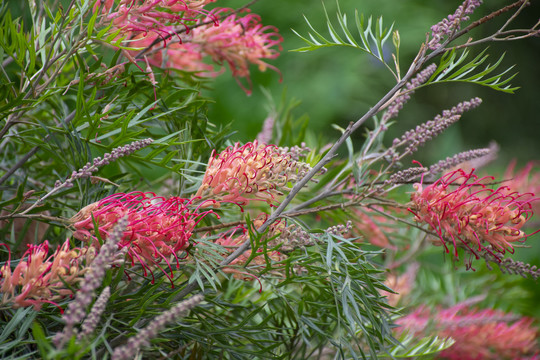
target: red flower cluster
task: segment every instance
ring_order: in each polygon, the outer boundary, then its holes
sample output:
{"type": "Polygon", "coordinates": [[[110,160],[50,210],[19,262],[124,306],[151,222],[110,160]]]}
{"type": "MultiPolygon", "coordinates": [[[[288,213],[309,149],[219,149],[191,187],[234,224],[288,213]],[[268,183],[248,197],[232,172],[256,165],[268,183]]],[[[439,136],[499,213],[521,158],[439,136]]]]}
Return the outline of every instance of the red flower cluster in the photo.
{"type": "Polygon", "coordinates": [[[450,337],[455,340],[454,345],[436,355],[438,359],[459,360],[491,360],[540,359],[540,350],[537,343],[538,330],[532,326],[533,319],[524,317],[518,317],[504,313],[498,310],[478,310],[470,309],[464,304],[459,304],[446,309],[438,309],[434,313],[423,307],[404,317],[397,320],[397,324],[401,325],[397,332],[407,331],[415,335],[423,336],[436,335],[440,337],[450,337]]]}
{"type": "MultiPolygon", "coordinates": [[[[145,37],[152,33],[154,38],[159,37],[165,41],[170,36],[175,34],[173,25],[184,25],[188,22],[194,22],[194,17],[198,14],[209,14],[208,11],[203,10],[204,5],[216,0],[121,0],[115,8],[114,6],[114,0],[105,0],[103,11],[108,21],[112,22],[113,26],[121,32],[125,37],[130,38],[142,35],[145,37]]],[[[96,1],[96,10],[101,2],[96,1]]],[[[214,21],[218,20],[214,17],[214,21]]]]}
{"type": "Polygon", "coordinates": [[[44,303],[52,303],[72,294],[71,290],[66,287],[65,283],[73,285],[82,279],[86,268],[93,259],[95,252],[93,248],[71,248],[67,239],[53,254],[49,255],[49,245],[48,240],[39,245],[31,245],[22,257],[13,271],[11,269],[11,259],[0,268],[0,291],[2,295],[1,303],[10,304],[14,307],[20,307],[33,306],[38,311],[44,303]]]}
{"type": "MultiPolygon", "coordinates": [[[[278,69],[266,63],[263,59],[273,59],[279,56],[282,39],[274,26],[262,26],[260,16],[253,14],[239,15],[235,13],[227,14],[233,9],[221,8],[206,11],[203,6],[216,0],[122,0],[114,7],[114,1],[108,0],[104,2],[102,23],[112,23],[112,31],[119,31],[118,40],[124,40],[124,45],[133,48],[150,48],[146,53],[147,61],[154,66],[194,72],[200,75],[218,76],[222,71],[203,61],[208,57],[219,66],[227,64],[241,87],[249,94],[251,86],[249,70],[250,64],[257,65],[261,72],[267,68],[278,69]],[[248,84],[247,88],[237,79],[246,77],[248,84]],[[183,26],[180,32],[178,25],[183,26]]],[[[131,61],[137,61],[131,57],[131,61]]]]}
{"type": "Polygon", "coordinates": [[[82,209],[72,220],[75,228],[74,237],[83,240],[93,240],[93,244],[99,248],[99,244],[96,229],[102,239],[107,238],[110,231],[120,218],[127,216],[128,220],[128,225],[119,244],[119,248],[127,248],[128,255],[131,259],[132,265],[136,262],[140,263],[145,269],[145,275],[148,264],[157,266],[162,260],[166,262],[172,272],[169,260],[174,257],[179,268],[178,253],[187,248],[194,228],[202,218],[212,211],[199,212],[190,209],[191,201],[177,197],[166,198],[157,196],[153,193],[133,192],[127,194],[121,193],[111,195],[82,209]]]}
{"type": "Polygon", "coordinates": [[[531,203],[534,199],[534,194],[520,194],[512,191],[506,186],[495,189],[489,189],[485,183],[494,179],[493,177],[478,178],[473,172],[467,173],[460,169],[445,175],[431,185],[425,187],[421,184],[414,184],[417,191],[410,196],[413,203],[411,211],[415,216],[416,221],[426,223],[436,231],[445,247],[446,243],[445,239],[451,239],[455,248],[455,254],[457,258],[457,240],[474,253],[471,244],[477,244],[479,251],[483,248],[481,244],[487,242],[502,254],[507,250],[513,252],[512,242],[523,241],[528,237],[521,229],[532,214],[531,203]]]}
{"type": "MultiPolygon", "coordinates": [[[[540,194],[540,172],[538,171],[539,165],[538,163],[532,162],[527,163],[525,167],[518,171],[515,171],[516,162],[512,161],[508,167],[504,175],[505,183],[505,185],[514,191],[524,193],[529,193],[540,194]]],[[[534,212],[540,212],[540,201],[536,201],[532,204],[534,212]]]]}

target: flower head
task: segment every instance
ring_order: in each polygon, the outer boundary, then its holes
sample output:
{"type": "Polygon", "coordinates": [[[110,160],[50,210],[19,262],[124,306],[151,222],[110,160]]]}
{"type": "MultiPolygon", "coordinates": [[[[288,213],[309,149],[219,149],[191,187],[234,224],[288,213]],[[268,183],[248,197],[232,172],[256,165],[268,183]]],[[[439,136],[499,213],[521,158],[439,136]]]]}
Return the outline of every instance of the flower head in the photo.
{"type": "Polygon", "coordinates": [[[406,331],[421,336],[426,336],[435,334],[441,337],[452,337],[455,341],[453,345],[439,353],[437,358],[455,360],[524,359],[528,356],[534,356],[539,354],[537,342],[538,330],[532,326],[533,318],[519,317],[496,310],[487,309],[483,310],[470,309],[466,304],[459,304],[446,309],[438,309],[435,313],[424,307],[421,307],[405,317],[397,320],[399,325],[398,332],[406,331]]]}
{"type": "MultiPolygon", "coordinates": [[[[278,70],[264,61],[268,59],[273,59],[279,56],[282,38],[274,27],[262,25],[259,15],[249,14],[242,16],[235,14],[226,15],[229,9],[218,9],[207,15],[207,17],[199,20],[198,24],[176,41],[170,43],[157,51],[152,51],[148,61],[155,66],[194,72],[200,75],[218,76],[222,71],[203,60],[209,57],[215,65],[227,64],[233,75],[248,94],[250,93],[250,73],[249,68],[251,64],[257,65],[260,71],[264,71],[268,68],[278,70]],[[219,16],[227,16],[219,23],[208,23],[219,16]],[[247,88],[240,83],[239,78],[246,78],[249,84],[247,88]]],[[[156,41],[160,34],[149,35],[145,33],[139,33],[133,37],[130,46],[139,47],[157,46],[156,41]]],[[[163,28],[162,32],[175,32],[171,29],[163,28]]]]}
{"type": "Polygon", "coordinates": [[[11,304],[14,308],[32,306],[38,311],[44,303],[52,303],[72,294],[72,291],[65,287],[65,283],[74,284],[82,279],[87,265],[92,261],[95,251],[84,248],[71,248],[67,239],[53,254],[49,255],[49,245],[48,240],[39,245],[30,245],[12,272],[10,260],[0,268],[0,290],[3,295],[1,303],[11,304]]]}
{"type": "MultiPolygon", "coordinates": [[[[104,3],[104,7],[103,11],[106,15],[106,20],[112,22],[113,26],[128,38],[132,38],[142,34],[144,37],[152,35],[154,40],[156,35],[165,41],[175,33],[174,25],[180,25],[188,26],[186,23],[191,23],[195,21],[194,17],[198,14],[203,14],[211,16],[210,12],[203,9],[206,4],[215,0],[121,0],[116,7],[113,8],[114,2],[109,0],[104,3]]],[[[217,21],[216,17],[212,17],[213,21],[217,21]]]]}
{"type": "MultiPolygon", "coordinates": [[[[279,56],[279,51],[273,48],[277,46],[281,50],[282,37],[278,34],[276,28],[262,25],[260,17],[255,14],[248,14],[240,17],[235,14],[230,14],[217,26],[207,25],[194,29],[191,41],[201,46],[201,52],[210,56],[215,63],[220,64],[227,63],[235,78],[243,77],[249,81],[249,64],[257,65],[260,71],[265,71],[268,67],[278,70],[263,60],[265,59],[273,59],[279,56]]],[[[220,9],[212,14],[217,15],[225,13],[230,9],[220,9]]],[[[244,89],[249,93],[249,89],[244,89]]]]}
{"type": "Polygon", "coordinates": [[[241,145],[237,142],[234,146],[230,146],[222,152],[211,156],[201,186],[195,196],[200,197],[204,200],[209,199],[219,202],[230,202],[245,206],[251,200],[259,200],[264,201],[273,206],[277,201],[276,197],[284,194],[281,190],[286,189],[287,183],[297,181],[309,170],[309,165],[292,159],[290,154],[281,152],[276,146],[255,142],[241,145]]]}
{"type": "Polygon", "coordinates": [[[478,178],[473,172],[467,173],[460,169],[445,175],[432,184],[424,188],[422,184],[414,184],[417,191],[412,194],[411,198],[413,205],[411,211],[415,216],[416,221],[426,223],[436,231],[445,247],[446,243],[445,238],[451,239],[454,245],[457,258],[457,240],[473,252],[470,244],[476,244],[479,250],[483,249],[482,244],[486,242],[492,245],[493,249],[503,253],[507,250],[513,252],[512,242],[523,241],[528,237],[521,229],[532,214],[531,205],[533,194],[520,194],[512,191],[505,186],[494,189],[489,189],[485,183],[494,179],[490,177],[478,178]]]}
{"type": "Polygon", "coordinates": [[[92,240],[95,246],[99,248],[98,235],[103,239],[108,238],[110,231],[120,218],[127,216],[128,224],[119,243],[119,248],[126,248],[132,263],[138,262],[146,269],[148,264],[157,266],[162,260],[166,262],[170,269],[169,259],[172,257],[176,259],[178,268],[178,253],[187,248],[194,228],[202,218],[212,211],[200,212],[190,209],[191,201],[177,197],[166,198],[157,196],[153,193],[133,192],[114,194],[84,208],[72,219],[75,230],[74,237],[83,240],[92,240]]]}
{"type": "Polygon", "coordinates": [[[412,263],[407,269],[405,273],[399,275],[394,272],[389,273],[384,283],[386,286],[393,290],[393,292],[383,291],[385,290],[379,290],[382,296],[386,296],[389,304],[393,307],[395,307],[399,304],[403,304],[403,299],[407,297],[411,292],[414,286],[415,279],[418,271],[419,265],[418,263],[412,263]]]}
{"type": "MultiPolygon", "coordinates": [[[[529,193],[540,194],[540,171],[538,171],[538,164],[534,162],[527,163],[526,166],[519,171],[515,171],[516,162],[512,161],[509,165],[504,175],[504,179],[509,179],[504,184],[514,191],[524,193],[529,193]]],[[[540,201],[534,201],[532,204],[534,212],[540,211],[540,201]]]]}

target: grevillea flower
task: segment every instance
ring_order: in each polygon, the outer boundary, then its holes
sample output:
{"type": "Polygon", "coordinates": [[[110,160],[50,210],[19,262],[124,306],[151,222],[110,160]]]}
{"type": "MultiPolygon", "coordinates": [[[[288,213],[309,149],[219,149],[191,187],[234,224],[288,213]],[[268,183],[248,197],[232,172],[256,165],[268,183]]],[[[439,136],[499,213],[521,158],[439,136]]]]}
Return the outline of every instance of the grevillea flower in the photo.
{"type": "Polygon", "coordinates": [[[460,29],[461,22],[468,21],[469,19],[468,15],[472,14],[476,8],[482,4],[482,0],[465,0],[456,10],[454,14],[448,15],[447,17],[431,27],[432,32],[431,39],[428,44],[428,47],[433,50],[441,46],[443,38],[451,35],[455,32],[460,29]]]}
{"type": "Polygon", "coordinates": [[[291,155],[283,152],[276,146],[260,143],[256,141],[242,145],[238,143],[227,148],[222,152],[211,156],[201,185],[195,196],[205,200],[209,199],[215,201],[215,206],[219,206],[219,202],[231,202],[241,206],[248,204],[250,200],[259,200],[264,201],[273,206],[277,201],[276,197],[284,194],[281,190],[286,190],[288,182],[294,182],[303,177],[310,169],[309,165],[292,159],[291,155]]]}
{"type": "MultiPolygon", "coordinates": [[[[227,63],[235,79],[242,77],[248,79],[249,87],[245,91],[249,93],[251,88],[249,73],[249,64],[257,65],[260,71],[264,71],[268,68],[277,69],[264,61],[264,59],[273,59],[279,56],[279,51],[273,48],[277,46],[281,51],[282,38],[277,32],[277,28],[270,26],[263,26],[260,22],[260,17],[255,14],[248,14],[240,17],[235,14],[230,14],[217,26],[207,25],[193,29],[191,42],[200,45],[202,52],[210,56],[215,63],[220,64],[227,63]]],[[[231,9],[218,9],[213,15],[222,15],[231,9]]],[[[243,85],[238,81],[241,87],[243,85]]]]}
{"type": "Polygon", "coordinates": [[[419,264],[417,263],[412,263],[407,269],[405,273],[399,275],[395,273],[389,273],[383,284],[393,290],[393,292],[383,291],[385,290],[380,290],[381,295],[386,296],[388,302],[390,306],[396,307],[406,297],[410,294],[413,288],[417,272],[418,272],[419,264]]]}
{"type": "Polygon", "coordinates": [[[452,307],[432,312],[425,307],[421,307],[410,314],[396,321],[401,326],[396,329],[398,333],[407,331],[418,336],[438,335],[440,337],[451,337],[456,342],[448,348],[437,354],[437,359],[462,360],[492,360],[538,359],[540,355],[540,350],[537,343],[538,330],[532,326],[533,318],[519,317],[496,310],[479,310],[471,309],[465,304],[459,304],[452,307]]]}
{"type": "MultiPolygon", "coordinates": [[[[504,184],[514,191],[524,193],[529,193],[540,194],[540,171],[538,171],[538,164],[534,162],[527,163],[525,167],[516,172],[515,169],[516,161],[514,160],[509,165],[504,174],[505,183],[504,184]]],[[[534,201],[532,204],[534,212],[540,212],[540,201],[534,201]]]]}
{"type": "MultiPolygon", "coordinates": [[[[187,26],[187,23],[194,23],[195,17],[199,14],[203,14],[212,17],[213,21],[217,22],[217,18],[212,16],[210,12],[203,9],[204,5],[215,0],[122,0],[113,9],[114,1],[108,0],[104,2],[103,12],[105,15],[105,21],[112,22],[114,28],[120,31],[126,38],[130,39],[139,35],[148,36],[151,34],[160,38],[164,41],[169,37],[175,34],[174,25],[180,25],[187,26]]],[[[96,0],[96,10],[100,2],[96,0]]]]}
{"type": "Polygon", "coordinates": [[[15,308],[20,307],[33,306],[38,311],[44,303],[53,303],[72,294],[72,291],[65,287],[65,283],[73,285],[81,280],[88,265],[94,257],[95,249],[79,248],[71,248],[67,239],[53,254],[49,255],[49,245],[48,240],[39,245],[29,245],[28,249],[24,254],[13,271],[11,269],[11,259],[0,268],[1,279],[0,288],[3,304],[9,304],[15,308]]]}
{"type": "MultiPolygon", "coordinates": [[[[249,68],[251,64],[257,65],[260,71],[264,71],[268,68],[278,70],[264,61],[268,59],[273,59],[279,56],[282,38],[274,27],[262,25],[260,17],[254,14],[248,14],[240,17],[236,14],[225,15],[231,9],[218,9],[213,11],[205,18],[200,19],[197,24],[187,33],[180,35],[165,47],[155,41],[159,38],[158,34],[150,35],[143,33],[133,36],[129,46],[145,48],[154,45],[155,49],[149,50],[148,61],[155,66],[193,72],[203,76],[216,76],[223,72],[205,61],[208,56],[213,63],[219,66],[227,64],[241,87],[249,94],[251,86],[249,68]],[[219,23],[207,23],[215,20],[218,16],[227,16],[219,23]],[[246,78],[248,82],[248,87],[243,86],[238,78],[246,78]]],[[[163,28],[162,32],[174,33],[173,28],[163,28]]]]}
{"type": "MultiPolygon", "coordinates": [[[[189,42],[170,42],[167,47],[157,51],[153,51],[147,58],[150,64],[156,67],[181,70],[194,73],[199,76],[210,76],[215,77],[221,73],[215,70],[214,66],[204,62],[205,54],[201,52],[200,45],[189,42]]],[[[142,36],[135,39],[129,46],[144,48],[151,45],[155,38],[149,37],[144,38],[142,36]]]]}
{"type": "Polygon", "coordinates": [[[489,189],[485,183],[495,179],[491,177],[478,178],[473,172],[467,173],[460,169],[445,175],[431,185],[424,187],[422,183],[414,185],[417,191],[412,194],[411,198],[413,205],[411,211],[414,215],[417,222],[426,223],[438,234],[447,251],[445,238],[452,240],[455,248],[455,254],[457,258],[457,242],[459,241],[474,253],[471,245],[476,244],[479,250],[483,249],[482,243],[488,242],[497,252],[504,253],[506,249],[513,253],[512,243],[517,241],[524,242],[528,236],[521,229],[532,214],[531,203],[534,199],[532,194],[522,194],[512,191],[506,186],[495,189],[489,189]]]}
{"type": "MultiPolygon", "coordinates": [[[[352,226],[353,226],[352,237],[361,237],[358,241],[366,241],[373,245],[383,248],[392,249],[396,249],[395,245],[391,244],[386,234],[395,231],[389,218],[375,211],[368,208],[361,208],[352,207],[350,211],[354,214],[355,220],[352,226]]],[[[384,209],[378,206],[377,210],[391,211],[394,212],[398,209],[384,209]]]]}
{"type": "Polygon", "coordinates": [[[123,237],[118,244],[119,248],[128,248],[127,252],[133,266],[138,261],[146,270],[151,264],[157,266],[162,261],[166,262],[171,272],[170,260],[174,257],[179,268],[178,254],[190,245],[189,240],[195,227],[202,218],[212,211],[198,212],[198,209],[191,210],[191,200],[175,197],[166,198],[156,196],[154,193],[133,192],[114,194],[84,208],[72,218],[75,238],[86,241],[90,240],[99,249],[99,242],[95,231],[97,227],[100,238],[107,239],[110,231],[120,218],[127,216],[128,226],[123,233],[123,237]],[[94,228],[94,220],[96,224],[94,228]]]}

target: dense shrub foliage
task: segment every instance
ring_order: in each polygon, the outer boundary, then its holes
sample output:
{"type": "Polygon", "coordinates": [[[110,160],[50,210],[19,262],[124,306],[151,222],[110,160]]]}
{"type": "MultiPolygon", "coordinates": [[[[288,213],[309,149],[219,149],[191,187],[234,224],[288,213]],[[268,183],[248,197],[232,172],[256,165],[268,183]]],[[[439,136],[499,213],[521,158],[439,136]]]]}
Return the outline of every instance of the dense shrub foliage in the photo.
{"type": "Polygon", "coordinates": [[[249,96],[256,85],[253,74],[271,70],[278,80],[283,73],[273,63],[284,47],[281,31],[250,10],[255,1],[235,9],[221,7],[223,0],[97,0],[27,1],[0,4],[0,261],[0,358],[91,359],[217,359],[358,359],[363,358],[540,359],[534,291],[540,272],[535,265],[519,261],[519,249],[534,244],[538,221],[540,176],[535,162],[517,171],[513,162],[501,178],[484,173],[482,167],[497,157],[497,146],[467,150],[428,165],[414,160],[423,147],[464,117],[473,122],[481,98],[465,98],[393,139],[387,135],[419,88],[458,82],[511,94],[517,89],[502,57],[490,63],[487,44],[538,37],[540,20],[526,28],[514,26],[516,19],[530,10],[528,0],[519,0],[481,13],[482,0],[466,0],[429,30],[410,64],[400,58],[401,33],[385,21],[338,8],[337,17],[322,10],[328,27],[320,29],[306,18],[306,29],[294,31],[304,43],[299,52],[346,47],[356,56],[368,56],[393,77],[394,83],[364,115],[346,127],[332,126],[338,136],[314,134],[305,117],[295,116],[296,102],[284,96],[279,104],[255,104],[249,96]],[[257,138],[243,144],[235,140],[237,129],[207,115],[214,100],[203,95],[217,77],[228,71],[236,81],[246,107],[268,106],[269,113],[257,138]],[[503,19],[499,29],[483,37],[470,31],[503,19]],[[351,135],[364,131],[362,142],[352,141],[351,135]]]}

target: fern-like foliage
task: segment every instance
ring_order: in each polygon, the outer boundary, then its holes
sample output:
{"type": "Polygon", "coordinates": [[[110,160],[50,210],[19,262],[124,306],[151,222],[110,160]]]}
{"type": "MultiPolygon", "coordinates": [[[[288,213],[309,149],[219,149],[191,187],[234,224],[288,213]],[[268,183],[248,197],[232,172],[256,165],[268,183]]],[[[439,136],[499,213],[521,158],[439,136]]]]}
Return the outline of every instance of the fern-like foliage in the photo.
{"type": "Polygon", "coordinates": [[[426,337],[421,339],[409,333],[404,332],[399,339],[400,344],[392,348],[388,353],[389,357],[394,358],[416,358],[423,357],[437,353],[448,348],[454,344],[454,340],[451,338],[441,338],[437,336],[426,337]]]}
{"type": "Polygon", "coordinates": [[[517,74],[507,75],[507,73],[514,67],[512,66],[497,74],[493,74],[499,66],[504,58],[504,53],[493,65],[488,64],[483,70],[479,71],[480,67],[487,59],[489,55],[485,54],[485,49],[473,59],[467,62],[466,61],[469,54],[469,50],[464,50],[460,56],[454,48],[443,55],[435,72],[426,84],[457,82],[464,82],[476,84],[489,87],[496,90],[508,93],[512,93],[520,87],[512,87],[509,83],[517,74]]]}
{"type": "MultiPolygon", "coordinates": [[[[294,30],[292,31],[303,40],[308,45],[292,51],[302,52],[315,50],[326,47],[341,46],[352,47],[368,53],[382,63],[396,76],[395,70],[391,68],[389,64],[385,59],[384,52],[387,41],[391,38],[393,28],[393,24],[388,28],[384,27],[382,17],[379,17],[375,22],[371,16],[366,20],[363,14],[359,14],[356,9],[354,19],[360,41],[358,41],[348,27],[348,22],[347,15],[342,13],[338,3],[337,18],[341,34],[332,23],[325,7],[324,11],[330,38],[324,36],[318,31],[314,27],[304,15],[304,18],[311,30],[306,38],[294,30]]],[[[399,43],[394,40],[394,46],[398,52],[399,43]]],[[[397,57],[392,54],[394,58],[397,63],[397,57]]]]}

